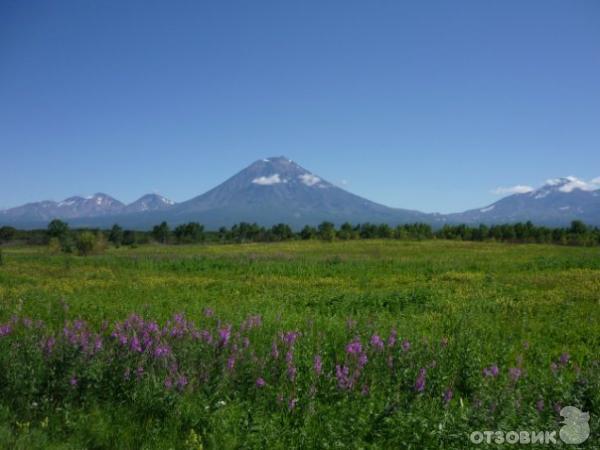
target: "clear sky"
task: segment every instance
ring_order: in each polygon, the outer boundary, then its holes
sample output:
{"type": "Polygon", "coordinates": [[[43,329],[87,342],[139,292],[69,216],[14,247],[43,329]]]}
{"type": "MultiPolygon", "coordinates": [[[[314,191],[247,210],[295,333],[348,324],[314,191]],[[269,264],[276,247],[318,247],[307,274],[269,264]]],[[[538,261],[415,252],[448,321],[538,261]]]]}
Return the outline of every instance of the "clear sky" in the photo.
{"type": "Polygon", "coordinates": [[[206,191],[258,158],[284,154],[309,170],[360,195],[391,206],[446,212],[487,205],[498,198],[490,191],[519,184],[537,186],[549,178],[572,175],[588,180],[600,176],[600,2],[596,0],[482,1],[198,1],[1,1],[0,6],[0,208],[33,201],[105,192],[127,202],[153,190],[180,202],[206,191]]]}

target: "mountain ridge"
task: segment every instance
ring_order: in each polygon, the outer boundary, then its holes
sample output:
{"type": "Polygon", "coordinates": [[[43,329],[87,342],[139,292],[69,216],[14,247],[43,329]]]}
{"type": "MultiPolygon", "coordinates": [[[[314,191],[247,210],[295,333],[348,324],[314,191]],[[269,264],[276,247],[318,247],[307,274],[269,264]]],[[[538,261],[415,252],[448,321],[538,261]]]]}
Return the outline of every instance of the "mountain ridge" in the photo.
{"type": "Polygon", "coordinates": [[[286,223],[295,228],[327,221],[339,224],[344,222],[359,223],[366,222],[396,224],[422,222],[438,227],[447,224],[488,224],[507,223],[530,220],[539,225],[567,225],[571,220],[580,219],[592,225],[600,225],[600,190],[572,176],[547,180],[544,185],[536,189],[525,187],[525,191],[507,196],[487,206],[452,214],[426,213],[414,210],[388,207],[351,193],[309,171],[283,155],[257,160],[208,191],[183,202],[176,203],[158,194],[147,194],[126,205],[108,194],[98,193],[88,197],[74,196],[58,202],[51,201],[33,202],[0,212],[0,225],[11,225],[26,228],[44,227],[53,218],[67,220],[73,226],[107,227],[115,223],[134,229],[147,229],[159,222],[166,221],[173,225],[193,221],[202,222],[209,230],[245,221],[268,226],[278,223],[286,223]]]}

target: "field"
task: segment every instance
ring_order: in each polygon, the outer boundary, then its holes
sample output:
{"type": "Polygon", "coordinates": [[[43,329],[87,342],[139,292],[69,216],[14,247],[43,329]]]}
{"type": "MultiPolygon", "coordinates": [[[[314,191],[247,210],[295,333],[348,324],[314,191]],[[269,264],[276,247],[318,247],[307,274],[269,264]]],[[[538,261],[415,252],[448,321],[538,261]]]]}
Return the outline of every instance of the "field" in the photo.
{"type": "Polygon", "coordinates": [[[570,404],[590,413],[591,438],[574,449],[600,447],[600,250],[596,248],[441,241],[412,242],[375,240],[325,243],[318,241],[269,244],[170,246],[110,249],[106,254],[86,257],[51,254],[42,247],[5,247],[0,272],[0,448],[150,448],[367,448],[442,449],[515,447],[469,443],[469,433],[478,430],[559,430],[560,408],[570,404]]]}

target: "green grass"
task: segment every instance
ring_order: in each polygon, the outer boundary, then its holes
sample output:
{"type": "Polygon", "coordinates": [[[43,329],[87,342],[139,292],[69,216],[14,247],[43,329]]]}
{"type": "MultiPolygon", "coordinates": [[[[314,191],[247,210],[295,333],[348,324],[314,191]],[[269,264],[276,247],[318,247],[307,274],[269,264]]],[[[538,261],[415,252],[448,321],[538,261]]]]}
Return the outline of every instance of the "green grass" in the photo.
{"type": "MultiPolygon", "coordinates": [[[[44,320],[50,330],[61,331],[65,320],[82,318],[98,329],[105,320],[112,324],[134,313],[163,322],[182,312],[189,320],[205,323],[204,308],[212,308],[220,321],[238,327],[248,316],[260,314],[264,325],[250,337],[258,352],[267,353],[278,331],[298,330],[303,332],[296,351],[299,371],[310,372],[313,352],[319,351],[329,358],[325,363],[329,375],[343,356],[345,345],[357,334],[366,342],[374,332],[387,337],[392,328],[415,345],[415,355],[401,362],[407,370],[386,376],[385,364],[373,355],[364,376],[372,390],[368,395],[340,393],[333,377],[311,401],[307,393],[312,383],[303,375],[290,387],[278,378],[268,395],[260,396],[252,390],[255,368],[240,368],[239,380],[219,381],[218,387],[193,387],[174,398],[163,396],[150,388],[126,388],[127,395],[101,398],[94,389],[82,391],[86,398],[55,397],[33,389],[29,401],[50,399],[46,410],[37,413],[6,398],[0,400],[0,439],[7,448],[197,448],[200,441],[208,448],[469,448],[468,432],[479,429],[513,429],[520,426],[556,429],[557,416],[549,405],[541,415],[532,406],[539,397],[550,403],[573,404],[591,412],[592,437],[580,448],[597,448],[599,443],[600,275],[600,248],[437,241],[358,241],[325,243],[312,241],[264,244],[185,246],[148,246],[114,249],[103,255],[84,257],[48,254],[44,248],[6,248],[0,272],[0,324],[15,316],[44,320]],[[436,359],[426,393],[415,396],[412,387],[416,370],[436,359]],[[496,362],[505,373],[502,383],[494,387],[480,376],[483,367],[496,362]],[[522,358],[525,376],[518,388],[512,385],[505,372],[522,358]],[[549,369],[550,363],[567,351],[572,359],[557,378],[549,369]],[[298,395],[299,407],[291,411],[278,403],[275,394],[298,395]],[[444,407],[439,397],[447,386],[455,390],[455,398],[444,407]],[[446,351],[436,349],[442,337],[450,340],[446,351]],[[214,407],[219,398],[226,399],[226,407],[214,407]],[[348,330],[349,319],[358,322],[355,329],[348,330]],[[154,399],[139,398],[152,392],[154,399]]],[[[22,369],[39,378],[41,369],[23,356],[22,369]]],[[[10,360],[1,367],[12,371],[10,360]]]]}

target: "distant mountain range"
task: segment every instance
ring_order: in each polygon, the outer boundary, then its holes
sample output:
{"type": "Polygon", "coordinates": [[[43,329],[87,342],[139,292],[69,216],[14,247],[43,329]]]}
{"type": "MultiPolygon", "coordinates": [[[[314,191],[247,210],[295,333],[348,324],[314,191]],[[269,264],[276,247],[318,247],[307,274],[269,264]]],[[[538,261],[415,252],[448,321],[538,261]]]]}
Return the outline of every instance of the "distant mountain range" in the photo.
{"type": "Polygon", "coordinates": [[[340,224],[347,221],[355,224],[363,222],[396,224],[422,222],[438,226],[445,224],[495,224],[530,220],[539,225],[562,226],[577,218],[593,225],[600,225],[600,190],[595,190],[573,177],[569,177],[550,180],[539,189],[511,195],[483,208],[452,214],[430,214],[412,210],[392,208],[371,201],[348,192],[312,173],[285,157],[274,157],[257,161],[208,192],[181,203],[176,203],[157,194],[147,194],[128,206],[106,194],[98,193],[90,197],[71,197],[60,202],[48,201],[27,204],[0,212],[0,225],[10,225],[22,228],[44,228],[51,219],[58,218],[68,221],[71,226],[108,227],[115,223],[127,228],[146,229],[164,220],[173,225],[197,220],[211,230],[241,222],[255,222],[267,226],[277,223],[286,223],[296,228],[306,225],[315,225],[325,220],[340,224]]]}

